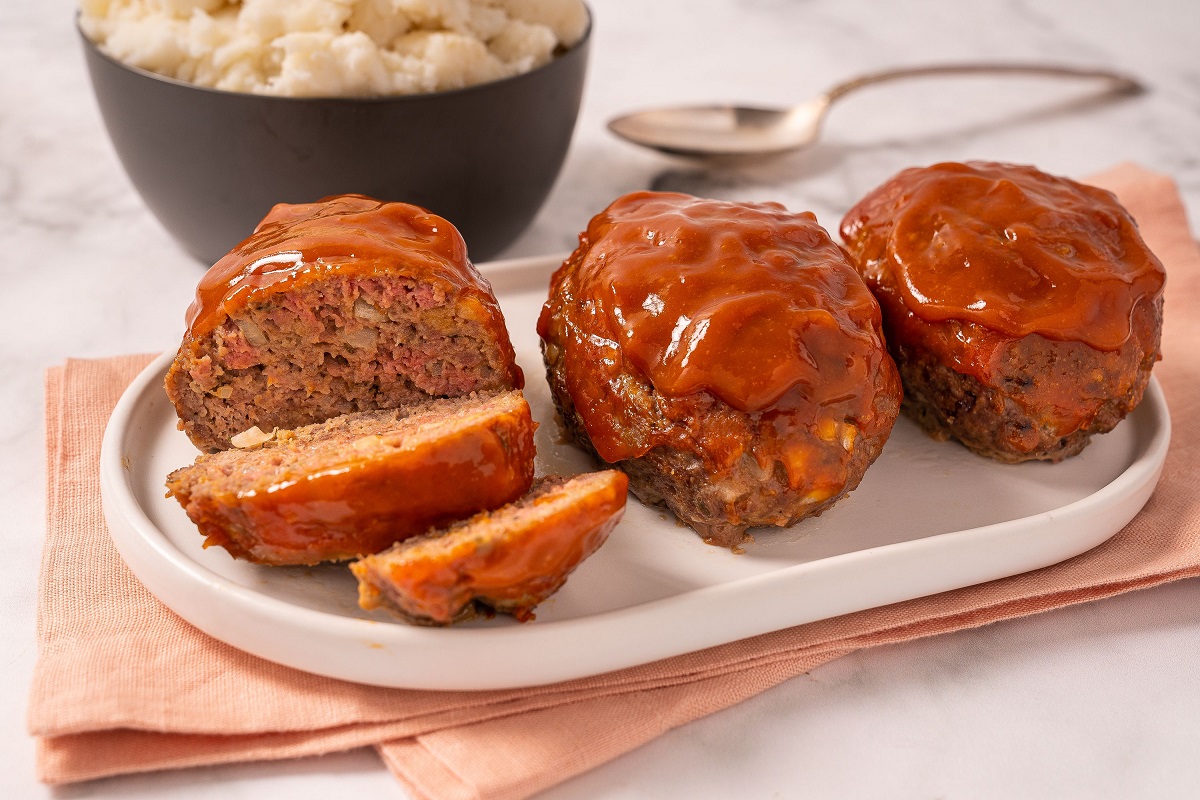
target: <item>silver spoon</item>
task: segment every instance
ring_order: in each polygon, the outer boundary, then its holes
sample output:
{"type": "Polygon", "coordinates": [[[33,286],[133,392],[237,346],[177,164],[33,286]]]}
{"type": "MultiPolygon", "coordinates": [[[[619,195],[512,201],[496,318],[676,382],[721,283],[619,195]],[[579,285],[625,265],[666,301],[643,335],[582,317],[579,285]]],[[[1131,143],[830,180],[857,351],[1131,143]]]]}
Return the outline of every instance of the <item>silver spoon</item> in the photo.
{"type": "Polygon", "coordinates": [[[810,102],[787,109],[715,105],[662,108],[634,112],[611,120],[607,125],[615,134],[633,143],[671,154],[697,157],[773,155],[806,147],[816,142],[824,117],[835,101],[860,88],[903,78],[949,75],[1013,75],[1100,79],[1109,82],[1109,91],[1115,94],[1137,94],[1144,90],[1143,85],[1130,77],[1106,70],[1034,64],[972,63],[899,68],[867,74],[838,84],[810,102]]]}

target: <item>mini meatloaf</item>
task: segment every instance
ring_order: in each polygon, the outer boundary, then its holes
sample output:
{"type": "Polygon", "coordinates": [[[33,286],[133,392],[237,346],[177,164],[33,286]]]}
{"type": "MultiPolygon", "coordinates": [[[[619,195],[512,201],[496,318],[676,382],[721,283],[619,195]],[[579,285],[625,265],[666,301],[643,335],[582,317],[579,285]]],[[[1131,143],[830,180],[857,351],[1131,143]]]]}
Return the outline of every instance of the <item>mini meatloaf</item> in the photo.
{"type": "Polygon", "coordinates": [[[166,389],[180,416],[180,426],[203,452],[229,448],[231,437],[249,428],[293,428],[352,412],[400,407],[419,400],[517,388],[523,385],[501,312],[489,286],[468,260],[463,238],[448,221],[414,206],[350,195],[305,205],[277,205],[252,234],[204,275],[187,317],[187,333],[166,378],[166,389]]]}
{"type": "Polygon", "coordinates": [[[417,406],[349,414],[291,431],[278,431],[265,443],[243,450],[234,449],[199,456],[194,465],[169,474],[166,486],[206,538],[204,546],[219,545],[236,558],[269,565],[306,565],[354,558],[386,549],[395,542],[481,511],[496,508],[524,494],[532,483],[534,467],[533,427],[529,407],[518,391],[494,395],[431,401],[417,406]]]}
{"type": "Polygon", "coordinates": [[[633,492],[646,503],[665,504],[712,545],[737,546],[750,526],[785,526],[825,510],[856,487],[883,446],[898,414],[901,384],[881,336],[879,307],[845,256],[810,213],[791,213],[778,204],[737,204],[672,193],[637,192],[618,199],[589,223],[577,249],[554,275],[538,324],[551,391],[567,431],[581,444],[629,475],[633,492]]]}
{"type": "Polygon", "coordinates": [[[359,581],[360,606],[368,610],[383,607],[414,624],[446,625],[471,618],[482,610],[491,609],[511,614],[522,622],[534,619],[533,608],[560,589],[571,572],[603,544],[623,515],[628,481],[621,472],[605,471],[572,477],[555,476],[539,479],[529,494],[504,508],[405,541],[380,554],[368,556],[349,565],[359,581]]]}
{"type": "Polygon", "coordinates": [[[844,217],[840,230],[851,254],[882,307],[887,340],[904,382],[904,411],[938,439],[953,437],[979,454],[1010,463],[1039,459],[1056,462],[1082,451],[1093,434],[1109,431],[1140,402],[1159,354],[1165,270],[1139,236],[1136,224],[1111,193],[1023,166],[992,163],[947,163],[905,170],[866,197],[844,217]]]}

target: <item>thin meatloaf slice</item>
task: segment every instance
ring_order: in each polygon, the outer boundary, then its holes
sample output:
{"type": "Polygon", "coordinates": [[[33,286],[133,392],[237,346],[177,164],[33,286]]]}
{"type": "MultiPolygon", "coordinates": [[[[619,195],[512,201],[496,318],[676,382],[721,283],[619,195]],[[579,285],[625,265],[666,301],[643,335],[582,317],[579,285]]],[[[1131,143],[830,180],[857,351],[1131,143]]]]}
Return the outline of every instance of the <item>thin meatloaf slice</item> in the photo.
{"type": "Polygon", "coordinates": [[[524,494],[532,484],[535,452],[530,408],[518,391],[490,395],[440,400],[403,408],[354,413],[291,431],[280,431],[259,447],[201,455],[193,465],[174,471],[167,478],[168,496],[174,495],[206,538],[204,546],[219,545],[236,558],[269,565],[307,565],[348,559],[386,549],[395,542],[483,510],[497,508],[524,494]]]}
{"type": "Polygon", "coordinates": [[[506,507],[400,543],[385,552],[360,559],[349,565],[359,581],[359,604],[367,610],[384,607],[412,623],[427,625],[445,625],[465,620],[488,608],[511,614],[522,622],[534,619],[533,608],[562,587],[571,571],[602,545],[623,514],[629,481],[623,473],[610,470],[571,477],[553,476],[540,479],[529,494],[506,507]]]}
{"type": "Polygon", "coordinates": [[[523,387],[501,311],[488,283],[468,260],[464,241],[451,223],[416,206],[348,195],[304,205],[278,204],[251,235],[203,276],[187,318],[187,332],[166,378],[166,390],[180,417],[180,426],[201,451],[212,452],[230,447],[231,437],[249,428],[293,428],[352,412],[400,407],[420,400],[523,387]]]}

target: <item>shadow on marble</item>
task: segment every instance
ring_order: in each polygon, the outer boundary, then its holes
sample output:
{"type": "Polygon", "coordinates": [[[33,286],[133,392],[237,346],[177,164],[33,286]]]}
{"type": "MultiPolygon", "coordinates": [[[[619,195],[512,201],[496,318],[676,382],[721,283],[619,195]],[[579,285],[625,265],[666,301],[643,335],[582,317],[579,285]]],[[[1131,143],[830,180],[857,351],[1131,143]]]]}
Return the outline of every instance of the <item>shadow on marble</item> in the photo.
{"type": "Polygon", "coordinates": [[[747,187],[776,186],[821,177],[836,170],[856,148],[834,143],[819,142],[807,149],[786,155],[748,160],[734,158],[714,159],[702,162],[678,157],[667,157],[672,165],[653,175],[647,188],[657,191],[677,191],[702,196],[725,193],[747,187]]]}

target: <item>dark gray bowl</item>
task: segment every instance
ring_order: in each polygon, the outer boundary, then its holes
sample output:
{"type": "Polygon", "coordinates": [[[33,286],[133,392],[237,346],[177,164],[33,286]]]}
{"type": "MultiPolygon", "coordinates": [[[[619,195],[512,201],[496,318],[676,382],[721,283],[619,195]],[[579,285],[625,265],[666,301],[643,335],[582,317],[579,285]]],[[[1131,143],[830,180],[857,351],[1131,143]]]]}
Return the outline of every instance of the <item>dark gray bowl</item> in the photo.
{"type": "Polygon", "coordinates": [[[523,75],[459,90],[421,95],[361,99],[289,98],[225,92],[199,87],[121,64],[103,53],[81,33],[92,84],[107,130],[123,165],[143,200],[173,237],[192,255],[210,264],[247,236],[274,204],[310,202],[332,194],[355,193],[416,204],[448,218],[463,233],[473,260],[487,260],[507,246],[526,228],[546,198],[564,160],[579,109],[590,42],[590,26],[582,41],[544,66],[523,75]]]}

